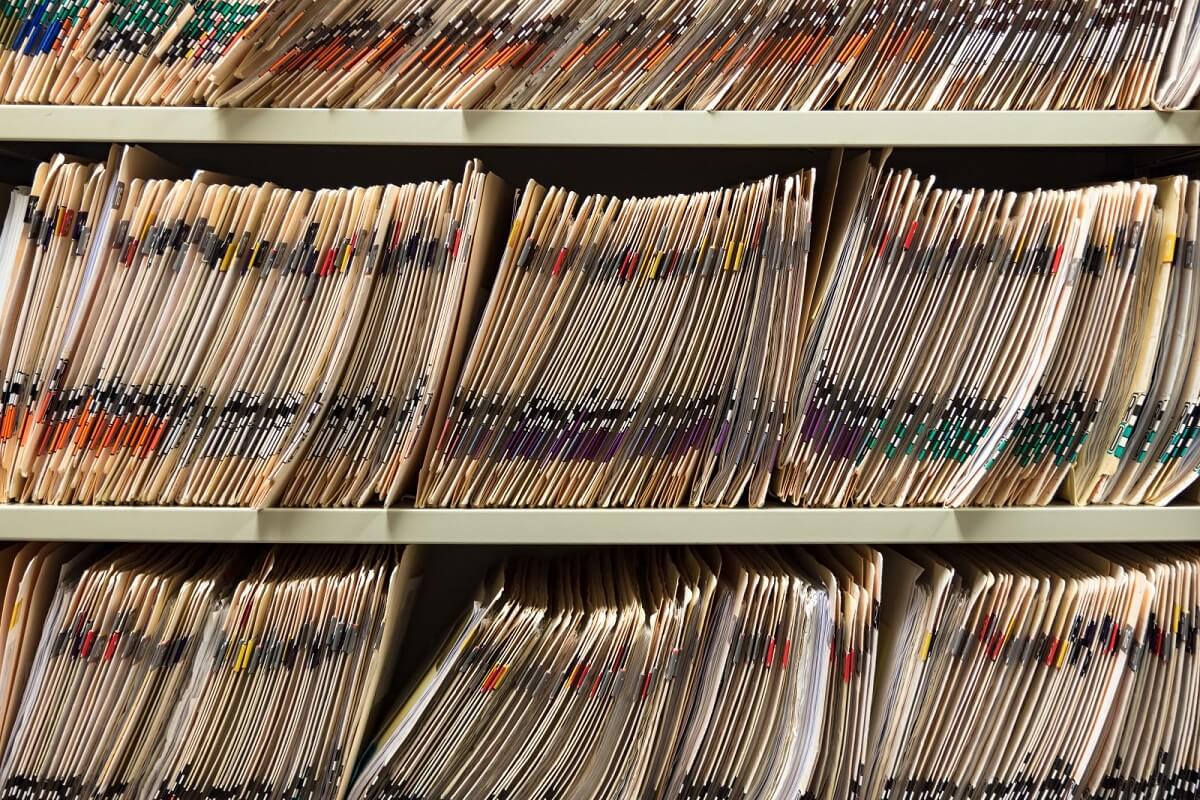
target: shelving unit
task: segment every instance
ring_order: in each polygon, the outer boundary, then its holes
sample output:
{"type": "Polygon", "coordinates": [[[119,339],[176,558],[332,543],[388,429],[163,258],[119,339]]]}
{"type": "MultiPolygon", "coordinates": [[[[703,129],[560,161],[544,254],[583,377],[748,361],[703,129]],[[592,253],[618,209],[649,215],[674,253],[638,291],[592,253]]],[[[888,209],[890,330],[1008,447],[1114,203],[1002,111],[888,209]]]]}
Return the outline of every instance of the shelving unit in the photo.
{"type": "Polygon", "coordinates": [[[75,141],[170,143],[517,146],[674,147],[1069,147],[1200,146],[1200,110],[1165,114],[1149,111],[869,112],[515,111],[137,108],[13,106],[0,108],[0,141],[75,141]]]}
{"type": "MultiPolygon", "coordinates": [[[[0,106],[0,146],[16,143],[134,143],[187,146],[254,145],[350,147],[495,148],[568,157],[570,148],[694,148],[734,150],[889,146],[901,148],[1196,148],[1200,153],[1200,110],[1165,114],[1148,111],[1122,112],[747,112],[503,111],[141,108],[0,106]]],[[[1140,538],[1200,541],[1200,504],[1152,508],[1058,507],[1027,509],[799,509],[778,506],[765,509],[569,510],[473,510],[393,509],[331,510],[0,506],[0,539],[46,539],[88,541],[289,542],[392,542],[473,545],[786,542],[953,543],[1014,542],[1081,542],[1140,538]]]]}

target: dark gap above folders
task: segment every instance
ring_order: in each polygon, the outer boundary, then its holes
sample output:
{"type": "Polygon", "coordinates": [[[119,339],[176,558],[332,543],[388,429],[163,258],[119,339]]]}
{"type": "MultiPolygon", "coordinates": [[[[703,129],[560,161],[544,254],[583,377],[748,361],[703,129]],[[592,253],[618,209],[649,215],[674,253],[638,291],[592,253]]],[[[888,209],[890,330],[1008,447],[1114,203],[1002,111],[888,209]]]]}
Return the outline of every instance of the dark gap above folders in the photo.
{"type": "MultiPolygon", "coordinates": [[[[822,166],[831,148],[780,148],[705,147],[695,148],[603,147],[320,145],[172,144],[155,143],[145,147],[170,162],[209,169],[254,180],[270,180],[287,187],[371,185],[380,181],[401,182],[442,178],[459,170],[465,157],[479,158],[489,169],[517,187],[530,177],[545,185],[562,185],[578,192],[641,196],[710,190],[801,168],[822,166]]],[[[1185,147],[966,148],[896,148],[889,163],[925,174],[936,174],[942,185],[997,189],[1066,188],[1101,180],[1117,180],[1151,173],[1144,165],[1177,163],[1184,169],[1198,150],[1185,147]]],[[[108,145],[91,142],[8,143],[0,151],[0,179],[11,184],[27,180],[29,166],[57,151],[102,160],[108,145]]]]}
{"type": "MultiPolygon", "coordinates": [[[[147,147],[173,163],[199,164],[228,173],[275,181],[286,186],[367,184],[381,180],[410,181],[439,178],[460,168],[464,157],[477,158],[516,188],[531,178],[543,183],[569,185],[577,191],[627,196],[710,190],[780,172],[821,165],[826,156],[824,150],[788,148],[720,148],[678,149],[606,147],[520,147],[333,145],[152,144],[147,147]]],[[[38,152],[55,151],[42,146],[38,152]]]]}

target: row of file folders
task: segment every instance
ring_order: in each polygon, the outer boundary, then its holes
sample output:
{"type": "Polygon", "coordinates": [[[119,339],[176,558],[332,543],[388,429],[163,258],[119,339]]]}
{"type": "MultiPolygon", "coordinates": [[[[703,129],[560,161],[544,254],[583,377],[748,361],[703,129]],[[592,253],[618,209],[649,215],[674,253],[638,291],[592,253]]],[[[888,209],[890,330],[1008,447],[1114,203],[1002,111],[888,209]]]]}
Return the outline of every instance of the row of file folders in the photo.
{"type": "Polygon", "coordinates": [[[438,632],[403,676],[396,655],[421,647],[408,636],[410,612],[422,616],[425,553],[417,548],[288,548],[254,551],[34,543],[0,549],[5,635],[0,641],[0,794],[6,798],[150,798],[154,800],[513,798],[809,798],[813,800],[882,800],[886,798],[1192,798],[1200,780],[1200,662],[1195,641],[1200,603],[1200,549],[1165,545],[1004,549],[873,549],[868,547],[629,549],[496,565],[449,629],[438,632]]]}
{"type": "Polygon", "coordinates": [[[1193,0],[1010,0],[1006,3],[953,0],[785,0],[738,3],[731,0],[550,0],[483,4],[460,0],[384,0],[333,4],[299,0],[230,3],[223,0],[11,0],[0,6],[0,102],[16,103],[405,108],[630,109],[1024,109],[1185,108],[1200,91],[1200,6],[1193,0]]]}
{"type": "Polygon", "coordinates": [[[770,497],[805,506],[1039,505],[1061,497],[1076,504],[1165,504],[1194,490],[1200,463],[1200,283],[1195,276],[1200,181],[1182,176],[1023,192],[938,187],[933,179],[886,167],[888,152],[833,153],[827,167],[706,192],[624,199],[529,183],[515,192],[473,160],[456,181],[301,191],[198,171],[188,177],[141,148],[115,147],[103,165],[58,157],[37,167],[31,186],[10,191],[0,245],[0,492],[8,502],[330,507],[393,504],[414,493],[418,506],[759,506],[770,497]]]}

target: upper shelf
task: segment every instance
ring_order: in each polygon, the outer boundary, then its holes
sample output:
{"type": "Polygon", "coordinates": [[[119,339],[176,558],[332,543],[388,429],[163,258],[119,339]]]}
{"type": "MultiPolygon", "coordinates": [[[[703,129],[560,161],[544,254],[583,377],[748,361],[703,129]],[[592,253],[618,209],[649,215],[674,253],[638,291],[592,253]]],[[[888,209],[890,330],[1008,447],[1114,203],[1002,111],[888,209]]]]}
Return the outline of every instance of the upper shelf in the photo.
{"type": "Polygon", "coordinates": [[[245,509],[0,506],[0,540],[28,540],[221,542],[519,544],[808,543],[934,543],[1150,541],[1157,540],[1200,541],[1200,506],[1075,508],[1061,505],[1044,508],[970,509],[915,508],[909,509],[799,509],[781,506],[762,509],[454,510],[400,508],[348,510],[245,509]]]}
{"type": "Polygon", "coordinates": [[[90,141],[142,143],[199,143],[512,146],[781,147],[879,146],[918,147],[1200,146],[1200,110],[1167,114],[1150,111],[868,112],[554,111],[345,110],[0,106],[0,141],[90,141]]]}

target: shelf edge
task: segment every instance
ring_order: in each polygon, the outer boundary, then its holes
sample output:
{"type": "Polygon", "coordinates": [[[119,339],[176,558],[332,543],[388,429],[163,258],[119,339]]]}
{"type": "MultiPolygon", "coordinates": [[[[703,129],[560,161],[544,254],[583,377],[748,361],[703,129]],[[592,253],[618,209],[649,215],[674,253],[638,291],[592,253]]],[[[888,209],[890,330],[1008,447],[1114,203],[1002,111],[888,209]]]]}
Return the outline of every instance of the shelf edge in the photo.
{"type": "Polygon", "coordinates": [[[1163,508],[1070,507],[987,509],[802,509],[775,507],[765,509],[495,510],[382,509],[342,510],[62,507],[0,506],[0,539],[11,540],[196,542],[203,543],[387,543],[557,545],[791,543],[916,543],[1084,542],[1152,540],[1200,541],[1200,506],[1189,505],[1163,508]]]}
{"type": "Polygon", "coordinates": [[[0,141],[277,144],[604,147],[994,147],[1200,146],[1200,111],[1165,113],[1150,111],[827,111],[805,112],[775,111],[523,111],[262,109],[0,106],[0,141]]]}

